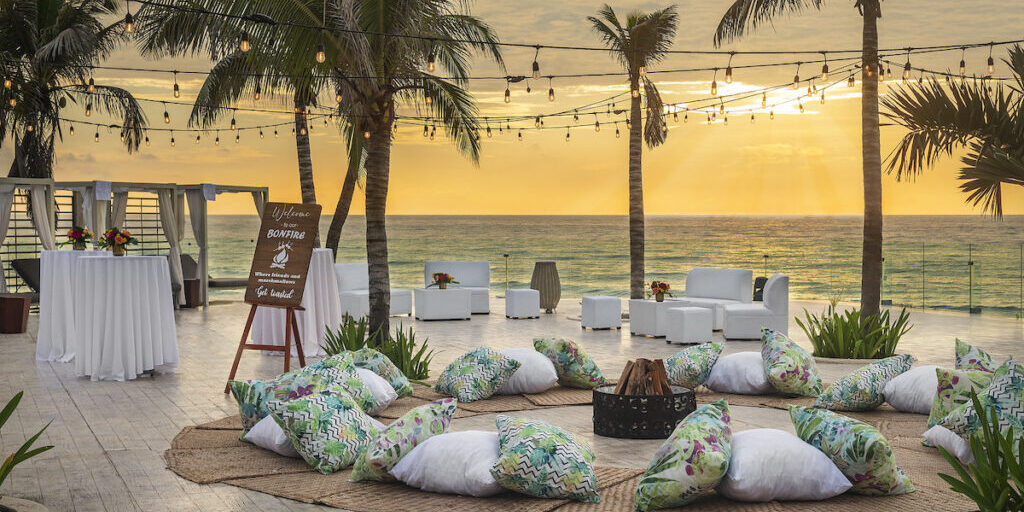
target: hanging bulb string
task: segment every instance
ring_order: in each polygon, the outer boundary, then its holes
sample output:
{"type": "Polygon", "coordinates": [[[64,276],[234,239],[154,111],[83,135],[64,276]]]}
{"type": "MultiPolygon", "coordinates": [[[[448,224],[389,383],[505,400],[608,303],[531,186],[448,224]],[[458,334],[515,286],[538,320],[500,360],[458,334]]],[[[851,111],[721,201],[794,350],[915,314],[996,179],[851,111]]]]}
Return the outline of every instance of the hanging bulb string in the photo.
{"type": "MultiPolygon", "coordinates": [[[[1017,78],[999,76],[999,77],[986,75],[980,76],[962,76],[957,72],[941,71],[912,65],[909,69],[926,74],[950,78],[954,78],[959,80],[972,79],[983,79],[987,81],[1015,81],[1017,78]]],[[[897,64],[892,61],[880,59],[880,61],[889,64],[897,64]]]]}
{"type": "MultiPolygon", "coordinates": [[[[212,133],[221,131],[223,128],[208,128],[178,127],[168,128],[170,127],[146,126],[148,127],[142,128],[143,132],[157,132],[188,131],[200,133],[212,133]]],[[[62,117],[56,119],[73,124],[79,124],[97,127],[104,127],[110,129],[123,129],[125,125],[118,123],[102,123],[62,117]]],[[[287,121],[277,123],[246,126],[238,126],[235,131],[252,130],[258,130],[266,128],[272,128],[293,125],[295,121],[287,121]]],[[[312,119],[320,117],[326,117],[328,114],[317,114],[307,116],[312,119]]]]}

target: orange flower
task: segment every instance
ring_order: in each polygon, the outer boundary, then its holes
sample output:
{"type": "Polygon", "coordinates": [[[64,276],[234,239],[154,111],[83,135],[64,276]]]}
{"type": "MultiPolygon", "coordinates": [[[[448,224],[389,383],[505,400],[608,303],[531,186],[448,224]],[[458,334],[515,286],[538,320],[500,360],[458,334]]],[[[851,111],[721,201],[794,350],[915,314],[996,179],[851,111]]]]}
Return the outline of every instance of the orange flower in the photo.
{"type": "Polygon", "coordinates": [[[124,244],[127,240],[127,238],[123,237],[123,236],[119,234],[115,236],[114,240],[115,244],[120,245],[124,244]]]}

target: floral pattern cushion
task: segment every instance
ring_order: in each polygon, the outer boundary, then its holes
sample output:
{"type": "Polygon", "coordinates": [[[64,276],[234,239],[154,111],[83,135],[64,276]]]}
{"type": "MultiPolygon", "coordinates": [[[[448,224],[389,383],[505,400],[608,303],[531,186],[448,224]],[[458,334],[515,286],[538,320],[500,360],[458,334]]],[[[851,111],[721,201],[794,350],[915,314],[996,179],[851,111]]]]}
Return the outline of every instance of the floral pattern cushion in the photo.
{"type": "Polygon", "coordinates": [[[839,411],[865,411],[875,409],[884,402],[884,389],[889,380],[909,370],[914,361],[913,357],[907,354],[903,354],[879,360],[866,365],[857,370],[838,379],[823,392],[815,402],[813,406],[839,411]]]}
{"type": "Polygon", "coordinates": [[[389,382],[397,394],[399,398],[412,395],[413,389],[411,383],[398,367],[386,356],[380,352],[369,347],[365,347],[351,352],[353,358],[353,362],[357,367],[369,369],[389,382]]]}
{"type": "Polygon", "coordinates": [[[727,400],[721,399],[698,408],[677,425],[670,437],[662,444],[640,479],[634,498],[635,509],[641,511],[683,506],[710,492],[727,473],[732,451],[732,438],[730,414],[727,400]]]}
{"type": "Polygon", "coordinates": [[[822,381],[813,357],[809,353],[783,334],[769,329],[763,329],[762,334],[762,342],[761,353],[766,374],[769,381],[779,392],[790,395],[818,397],[822,391],[822,381]]]}
{"type": "Polygon", "coordinates": [[[326,380],[324,392],[331,393],[344,393],[356,400],[362,410],[369,414],[376,414],[389,404],[378,404],[371,390],[362,380],[357,373],[352,354],[347,352],[325,358],[315,363],[308,365],[299,371],[300,373],[320,375],[326,380]]]}
{"type": "Polygon", "coordinates": [[[666,373],[671,384],[688,388],[692,390],[701,385],[706,381],[723,348],[722,343],[712,342],[686,348],[678,352],[666,361],[666,373]]]}
{"type": "MultiPolygon", "coordinates": [[[[978,393],[978,400],[985,410],[993,409],[996,413],[1001,433],[1014,428],[1018,434],[1024,431],[1024,371],[1015,360],[1009,359],[994,375],[990,383],[983,392],[978,393]]],[[[972,400],[968,401],[953,411],[940,421],[941,425],[965,438],[969,436],[980,428],[979,416],[972,400]]]]}
{"type": "Polygon", "coordinates": [[[299,370],[282,374],[270,380],[229,381],[229,388],[238,405],[243,429],[242,437],[261,420],[267,416],[266,402],[272,400],[288,400],[298,398],[322,391],[326,381],[320,376],[303,373],[299,370]]]}
{"type": "Polygon", "coordinates": [[[532,496],[543,498],[568,499],[583,502],[598,503],[600,499],[597,493],[597,482],[593,466],[594,454],[589,444],[563,429],[537,420],[499,415],[496,420],[501,456],[491,470],[491,475],[504,488],[532,496]]]}
{"type": "Polygon", "coordinates": [[[461,402],[470,402],[488,398],[504,385],[521,365],[517,360],[506,356],[485,346],[481,346],[457,358],[448,365],[442,373],[434,387],[435,392],[456,398],[461,402]]]}
{"type": "Polygon", "coordinates": [[[963,370],[978,370],[993,373],[999,365],[995,364],[991,355],[982,350],[960,340],[956,338],[955,343],[955,368],[963,370]]]}
{"type": "Polygon", "coordinates": [[[929,428],[937,425],[954,410],[970,401],[969,395],[971,391],[980,392],[986,388],[995,374],[977,370],[957,370],[937,367],[936,372],[938,384],[936,397],[933,402],[928,421],[929,428]]]}
{"type": "Polygon", "coordinates": [[[303,459],[319,472],[329,474],[352,465],[377,436],[378,432],[373,420],[364,412],[353,398],[344,393],[332,394],[325,393],[287,401],[268,401],[267,407],[274,419],[283,430],[303,459]]]}
{"type": "Polygon", "coordinates": [[[890,444],[876,428],[868,424],[827,410],[790,405],[789,412],[798,437],[821,451],[831,459],[852,484],[851,493],[869,495],[895,495],[913,492],[916,488],[896,463],[890,444]]]}
{"type": "Polygon", "coordinates": [[[395,479],[389,472],[403,457],[428,438],[447,432],[456,409],[456,400],[447,398],[414,408],[379,433],[373,442],[355,462],[350,481],[374,480],[379,481],[394,481],[395,479]]]}
{"type": "Polygon", "coordinates": [[[590,389],[606,384],[606,380],[601,371],[581,346],[572,340],[561,338],[534,338],[534,349],[546,356],[554,363],[560,384],[567,387],[590,389]]]}

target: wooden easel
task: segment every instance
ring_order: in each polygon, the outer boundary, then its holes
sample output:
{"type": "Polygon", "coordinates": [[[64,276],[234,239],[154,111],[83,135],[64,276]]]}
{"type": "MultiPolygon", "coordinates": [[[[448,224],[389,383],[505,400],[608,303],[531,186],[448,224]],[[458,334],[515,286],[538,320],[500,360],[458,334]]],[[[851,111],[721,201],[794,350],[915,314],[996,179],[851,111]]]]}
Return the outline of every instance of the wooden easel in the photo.
{"type": "MultiPolygon", "coordinates": [[[[244,350],[277,351],[284,352],[284,372],[287,373],[290,369],[290,351],[292,334],[294,334],[295,342],[300,368],[305,366],[303,348],[295,312],[305,310],[300,306],[284,306],[254,303],[250,302],[251,308],[236,353],[228,381],[234,380],[241,357],[244,350]],[[250,344],[246,343],[258,306],[285,309],[285,342],[283,346],[276,345],[250,344]]],[[[224,394],[229,393],[229,384],[226,384],[224,394]]]]}

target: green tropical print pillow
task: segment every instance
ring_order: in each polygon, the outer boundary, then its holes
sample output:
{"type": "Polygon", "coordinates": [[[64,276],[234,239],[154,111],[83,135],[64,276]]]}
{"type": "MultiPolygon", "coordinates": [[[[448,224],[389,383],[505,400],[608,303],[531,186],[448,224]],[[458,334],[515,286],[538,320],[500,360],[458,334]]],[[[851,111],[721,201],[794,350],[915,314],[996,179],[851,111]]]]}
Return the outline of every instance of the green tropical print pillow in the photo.
{"type": "Polygon", "coordinates": [[[984,351],[960,340],[961,339],[955,339],[955,368],[963,370],[976,370],[994,373],[998,366],[993,360],[992,356],[984,351]]]}
{"type": "Polygon", "coordinates": [[[412,409],[381,432],[355,462],[350,480],[356,482],[365,480],[380,481],[394,481],[395,479],[389,472],[398,462],[414,448],[430,437],[447,432],[456,409],[456,400],[449,398],[432,402],[412,409]]]}
{"type": "Polygon", "coordinates": [[[936,372],[938,384],[936,397],[933,402],[928,421],[929,428],[937,425],[954,410],[970,401],[969,396],[971,391],[980,392],[988,386],[994,377],[993,373],[977,370],[957,370],[937,367],[936,372]]]}
{"type": "Polygon", "coordinates": [[[783,334],[769,329],[763,329],[761,352],[765,370],[768,380],[781,394],[816,397],[822,393],[822,381],[817,369],[814,358],[809,353],[783,334]]]}
{"type": "Polygon", "coordinates": [[[585,389],[591,389],[606,384],[606,380],[594,361],[590,358],[582,347],[572,340],[561,338],[534,338],[534,349],[547,356],[554,364],[558,377],[558,381],[562,386],[585,389]]]}
{"type": "Polygon", "coordinates": [[[353,363],[358,367],[367,369],[372,371],[389,382],[400,398],[412,395],[413,389],[411,383],[398,367],[386,356],[380,352],[369,347],[365,347],[351,352],[353,359],[353,363]]]}
{"type": "Polygon", "coordinates": [[[692,390],[701,385],[706,381],[723,348],[722,343],[712,342],[685,348],[669,358],[666,362],[666,373],[671,384],[688,388],[692,390]]]}
{"type": "Polygon", "coordinates": [[[521,365],[519,361],[504,355],[485,346],[481,346],[455,359],[445,368],[434,387],[435,392],[456,398],[460,402],[470,402],[488,398],[504,385],[521,365]]]}
{"type": "Polygon", "coordinates": [[[371,415],[379,413],[383,408],[379,406],[370,388],[359,377],[351,354],[347,352],[328,357],[307,366],[299,371],[300,373],[320,375],[326,380],[324,392],[333,393],[345,393],[352,397],[359,405],[362,410],[371,415]]]}
{"type": "Polygon", "coordinates": [[[321,376],[302,373],[300,369],[292,372],[284,373],[270,380],[229,381],[228,385],[231,392],[238,405],[243,429],[242,438],[251,428],[268,414],[266,402],[272,400],[288,400],[298,398],[322,391],[326,382],[321,376]]]}
{"type": "Polygon", "coordinates": [[[670,437],[662,444],[640,479],[634,498],[635,510],[644,511],[683,506],[710,492],[727,473],[731,456],[732,438],[730,413],[727,400],[721,399],[698,408],[677,425],[670,437]]]}
{"type": "Polygon", "coordinates": [[[872,362],[837,380],[824,391],[815,402],[813,406],[838,411],[866,411],[875,409],[884,402],[884,388],[888,381],[910,369],[914,361],[913,357],[907,354],[903,354],[872,362]]]}
{"type": "Polygon", "coordinates": [[[600,502],[593,465],[594,454],[588,443],[561,428],[537,420],[499,415],[496,420],[501,456],[491,470],[491,475],[503,488],[541,498],[568,499],[583,502],[595,503],[600,502]]]}
{"type": "Polygon", "coordinates": [[[869,495],[895,495],[913,492],[915,487],[896,462],[890,444],[876,428],[863,422],[822,409],[789,405],[789,412],[798,437],[821,451],[831,459],[852,484],[851,493],[869,495]]]}
{"type": "MultiPolygon", "coordinates": [[[[995,411],[1000,429],[1003,433],[1013,429],[1018,439],[1024,430],[1024,373],[1015,360],[1010,359],[995,373],[990,383],[983,392],[978,393],[978,399],[983,409],[995,411]]],[[[940,421],[941,425],[965,438],[977,431],[980,427],[979,415],[972,401],[968,401],[953,411],[940,421]]]]}
{"type": "Polygon", "coordinates": [[[301,457],[320,473],[329,474],[351,466],[376,437],[378,432],[371,418],[364,412],[353,398],[343,393],[333,394],[320,394],[289,401],[268,401],[267,407],[274,419],[284,431],[301,457]]]}

